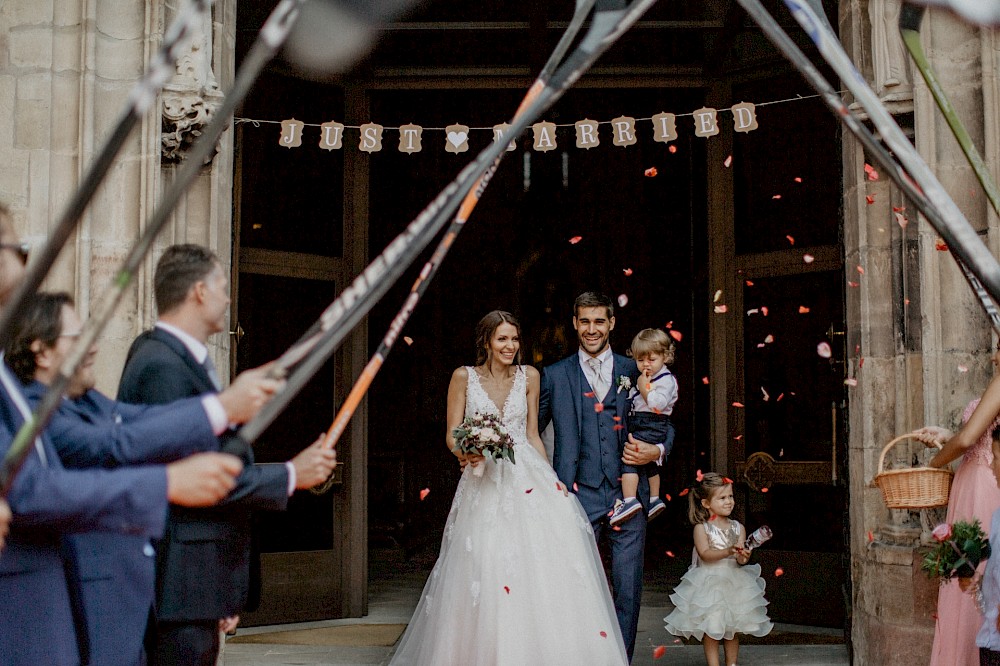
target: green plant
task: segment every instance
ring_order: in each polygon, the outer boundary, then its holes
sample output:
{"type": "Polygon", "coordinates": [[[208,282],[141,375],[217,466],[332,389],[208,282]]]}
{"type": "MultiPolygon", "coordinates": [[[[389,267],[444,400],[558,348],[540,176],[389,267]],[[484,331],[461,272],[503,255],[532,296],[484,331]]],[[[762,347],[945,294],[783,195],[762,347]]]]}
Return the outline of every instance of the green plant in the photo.
{"type": "Polygon", "coordinates": [[[965,578],[973,576],[979,563],[988,558],[991,553],[990,545],[978,519],[971,522],[957,521],[952,524],[942,523],[933,530],[932,535],[937,544],[925,554],[921,567],[929,578],[939,578],[943,583],[954,577],[965,578]]]}

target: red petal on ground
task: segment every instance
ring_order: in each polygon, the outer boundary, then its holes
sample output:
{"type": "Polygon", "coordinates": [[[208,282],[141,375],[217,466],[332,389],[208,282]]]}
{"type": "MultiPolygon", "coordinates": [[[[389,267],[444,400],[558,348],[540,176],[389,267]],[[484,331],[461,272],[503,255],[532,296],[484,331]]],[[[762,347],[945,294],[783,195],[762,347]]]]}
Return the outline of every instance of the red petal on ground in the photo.
{"type": "Polygon", "coordinates": [[[656,647],[653,652],[654,659],[658,659],[664,656],[666,650],[665,646],[661,646],[656,647]]]}
{"type": "Polygon", "coordinates": [[[601,637],[603,638],[607,638],[607,634],[605,631],[601,631],[600,634],[601,637]]]}
{"type": "Polygon", "coordinates": [[[582,240],[582,236],[575,236],[569,239],[569,243],[574,245],[578,243],[582,240]]]}
{"type": "Polygon", "coordinates": [[[734,440],[737,441],[741,440],[743,437],[742,433],[741,435],[734,436],[734,440]]]}
{"type": "Polygon", "coordinates": [[[682,339],[683,335],[679,331],[673,330],[671,329],[669,332],[670,336],[676,340],[679,343],[682,339]]]}
{"type": "Polygon", "coordinates": [[[511,593],[510,592],[510,590],[509,586],[506,586],[505,584],[504,589],[507,594],[511,593]]]}
{"type": "Polygon", "coordinates": [[[526,494],[530,494],[533,490],[533,488],[528,488],[530,489],[526,489],[525,492],[526,494]]]}
{"type": "Polygon", "coordinates": [[[425,488],[420,491],[419,495],[421,501],[425,499],[428,495],[430,492],[429,488],[425,488]]]}
{"type": "Polygon", "coordinates": [[[656,168],[654,167],[650,167],[644,171],[644,175],[647,177],[653,177],[657,176],[658,172],[656,168]]]}
{"type": "Polygon", "coordinates": [[[599,413],[603,412],[604,408],[604,407],[603,403],[598,402],[594,404],[594,412],[599,413]]]}

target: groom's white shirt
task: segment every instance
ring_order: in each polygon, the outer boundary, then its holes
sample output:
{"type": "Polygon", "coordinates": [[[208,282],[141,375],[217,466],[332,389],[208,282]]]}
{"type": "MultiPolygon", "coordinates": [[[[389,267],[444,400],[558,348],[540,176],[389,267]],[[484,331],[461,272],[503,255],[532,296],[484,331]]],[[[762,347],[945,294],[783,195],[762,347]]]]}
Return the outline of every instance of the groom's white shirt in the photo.
{"type": "MultiPolygon", "coordinates": [[[[587,380],[593,389],[595,382],[595,372],[588,361],[592,358],[598,358],[601,362],[600,368],[601,376],[605,385],[610,387],[608,391],[617,391],[618,388],[613,376],[614,372],[614,358],[613,353],[609,345],[602,353],[595,357],[593,357],[581,348],[578,348],[578,357],[581,368],[587,380]]],[[[656,462],[662,467],[665,455],[665,447],[664,443],[654,443],[660,449],[660,455],[656,462]]]]}

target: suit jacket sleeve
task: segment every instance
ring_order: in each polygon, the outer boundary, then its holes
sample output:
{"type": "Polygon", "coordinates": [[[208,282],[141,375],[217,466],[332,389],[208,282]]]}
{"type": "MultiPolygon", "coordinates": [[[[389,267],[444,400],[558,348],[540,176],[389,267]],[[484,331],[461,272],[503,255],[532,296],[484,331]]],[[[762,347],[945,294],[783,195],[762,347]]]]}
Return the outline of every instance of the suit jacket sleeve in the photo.
{"type": "Polygon", "coordinates": [[[552,397],[551,374],[549,368],[544,368],[541,375],[539,402],[538,425],[539,434],[545,430],[552,418],[552,397]]]}
{"type": "Polygon", "coordinates": [[[143,406],[119,405],[92,390],[78,400],[65,400],[53,418],[47,431],[64,465],[73,468],[101,466],[106,467],[171,462],[196,452],[218,450],[219,446],[199,398],[191,398],[162,406],[143,406]]]}

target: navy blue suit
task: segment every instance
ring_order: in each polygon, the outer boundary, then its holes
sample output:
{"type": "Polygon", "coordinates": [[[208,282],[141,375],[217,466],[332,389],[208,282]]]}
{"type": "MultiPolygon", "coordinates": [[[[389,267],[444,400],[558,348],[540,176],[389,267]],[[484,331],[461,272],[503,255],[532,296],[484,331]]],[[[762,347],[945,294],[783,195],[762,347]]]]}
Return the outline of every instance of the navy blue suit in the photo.
{"type": "MultiPolygon", "coordinates": [[[[578,353],[545,368],[542,374],[539,409],[539,431],[544,430],[551,420],[554,427],[553,467],[561,481],[574,490],[589,518],[598,540],[606,530],[611,543],[613,594],[617,616],[630,659],[633,653],[641,600],[644,545],[646,522],[642,515],[619,524],[620,530],[610,530],[607,517],[616,499],[622,499],[621,480],[622,467],[621,456],[627,433],[626,420],[629,409],[628,390],[618,390],[618,378],[625,375],[634,386],[638,373],[635,362],[621,355],[614,354],[612,384],[605,397],[602,412],[595,411],[596,398],[583,395],[593,391],[581,367],[578,353]]],[[[640,477],[639,501],[649,497],[648,481],[640,477]]]]}
{"type": "MultiPolygon", "coordinates": [[[[162,467],[137,467],[115,470],[66,470],[47,436],[42,437],[45,462],[33,449],[15,480],[7,498],[14,515],[10,536],[0,558],[0,664],[32,664],[73,665],[81,662],[81,646],[86,652],[86,632],[75,629],[72,604],[80,599],[71,596],[66,574],[74,576],[75,561],[63,548],[63,535],[93,531],[132,535],[145,539],[159,537],[163,531],[167,505],[166,473],[162,467]]],[[[13,433],[24,421],[5,389],[0,385],[0,455],[5,455],[10,446],[13,433]]]]}
{"type": "MultiPolygon", "coordinates": [[[[46,431],[62,462],[68,468],[113,467],[155,462],[170,462],[199,451],[218,450],[219,445],[199,397],[163,406],[143,406],[118,403],[91,389],[78,399],[64,399],[46,431]]],[[[147,538],[128,534],[90,532],[66,537],[65,544],[76,564],[74,575],[70,575],[70,586],[78,588],[87,632],[90,660],[95,665],[135,666],[144,662],[143,638],[153,605],[155,584],[155,554],[147,538]]],[[[25,395],[34,408],[44,395],[47,387],[37,381],[25,387],[25,395]]]]}
{"type": "MultiPolygon", "coordinates": [[[[197,640],[218,640],[213,622],[240,613],[246,604],[249,590],[251,509],[284,510],[288,500],[288,472],[283,465],[255,465],[252,449],[236,436],[223,439],[222,450],[242,457],[244,468],[233,491],[218,506],[206,509],[171,507],[165,536],[157,545],[157,585],[156,608],[159,638],[165,630],[176,632],[186,625],[192,626],[197,640]]],[[[130,348],[119,389],[118,399],[130,403],[161,404],[215,390],[207,373],[178,338],[163,330],[155,328],[140,335],[130,348]]],[[[214,663],[213,647],[179,647],[189,654],[201,651],[202,661],[186,663],[214,663]]],[[[164,642],[158,639],[159,659],[167,664],[174,658],[164,652],[164,642]]]]}

